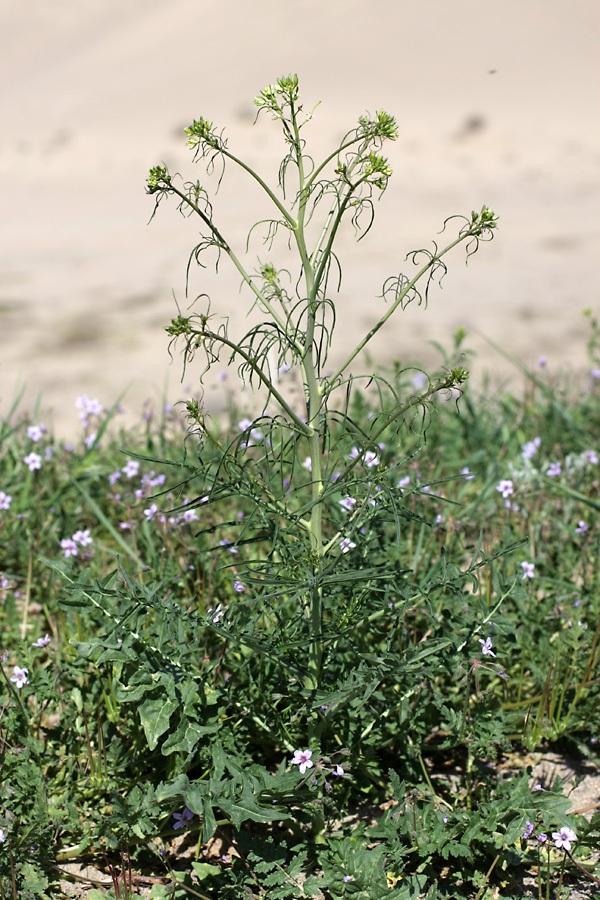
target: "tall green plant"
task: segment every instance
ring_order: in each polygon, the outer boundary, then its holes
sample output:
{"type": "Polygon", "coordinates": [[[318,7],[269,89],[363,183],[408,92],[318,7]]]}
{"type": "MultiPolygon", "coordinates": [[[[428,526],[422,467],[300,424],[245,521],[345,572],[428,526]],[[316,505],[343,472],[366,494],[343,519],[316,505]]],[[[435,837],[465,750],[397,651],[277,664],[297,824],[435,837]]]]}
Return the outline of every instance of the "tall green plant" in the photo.
{"type": "Polygon", "coordinates": [[[343,561],[376,506],[391,511],[397,524],[406,513],[397,484],[397,472],[384,464],[380,442],[392,440],[409,413],[430,408],[435,394],[460,387],[469,374],[460,366],[429,380],[422,391],[409,390],[400,376],[394,381],[369,373],[367,382],[376,388],[380,402],[368,432],[351,418],[351,394],[356,378],[351,369],[360,353],[396,312],[414,300],[425,301],[431,282],[446,273],[445,256],[462,243],[470,256],[482,240],[491,239],[498,219],[488,207],[459,220],[458,234],[443,248],[423,249],[409,253],[416,274],[389,277],[382,286],[386,310],[330,375],[325,368],[334,341],[336,310],[332,295],[339,286],[340,263],[334,247],[344,219],[349,218],[361,237],[372,227],[375,195],[385,192],[392,170],[381,148],[399,134],[395,119],[384,111],[363,118],[319,164],[308,155],[303,131],[314,116],[301,103],[297,76],[288,76],[265,88],[253,102],[279,123],[287,150],[280,167],[276,189],[229,149],[229,143],[213,124],[202,117],[185,130],[196,160],[204,161],[209,172],[231,163],[241,168],[264,192],[273,206],[273,217],[257,224],[265,230],[264,243],[270,252],[280,231],[294,254],[293,266],[284,269],[269,261],[252,271],[218,226],[209,194],[201,181],[183,181],[159,165],[150,170],[146,188],[159,202],[169,195],[177,198],[182,214],[197,216],[204,231],[189,260],[200,264],[211,249],[230,258],[263,320],[239,338],[224,320],[217,325],[208,312],[177,316],[166,329],[171,337],[183,338],[185,364],[202,348],[210,368],[223,350],[244,379],[263,391],[263,412],[227,445],[220,442],[197,400],[186,405],[205,451],[199,458],[210,485],[210,501],[234,494],[249,501],[249,511],[235,549],[259,537],[268,538],[267,559],[249,566],[249,582],[263,601],[293,600],[304,610],[309,654],[302,675],[304,689],[315,691],[322,683],[325,644],[333,639],[332,624],[325,621],[324,593],[342,578],[364,591],[386,575],[386,566],[349,570],[343,561]],[[284,367],[300,374],[305,404],[299,410],[277,374],[284,367]],[[349,514],[343,520],[338,513],[340,501],[349,514]]]}

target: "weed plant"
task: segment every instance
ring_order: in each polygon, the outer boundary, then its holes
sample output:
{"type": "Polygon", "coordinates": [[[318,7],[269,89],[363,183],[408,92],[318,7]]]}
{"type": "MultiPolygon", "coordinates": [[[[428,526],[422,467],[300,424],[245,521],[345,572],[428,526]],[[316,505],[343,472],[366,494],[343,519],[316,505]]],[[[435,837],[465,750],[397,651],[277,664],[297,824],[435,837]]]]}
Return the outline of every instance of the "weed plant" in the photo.
{"type": "Polygon", "coordinates": [[[349,216],[362,239],[372,224],[374,195],[384,191],[392,171],[380,148],[398,132],[391,115],[366,116],[319,165],[305,153],[304,130],[313,116],[302,109],[295,76],[261,91],[256,104],[280,124],[287,150],[275,190],[232,153],[222,133],[202,118],[185,131],[195,155],[219,179],[227,163],[241,166],[273,202],[275,219],[261,224],[264,251],[285,263],[265,261],[252,271],[219,230],[208,193],[199,182],[183,182],[161,166],[151,169],[147,187],[158,203],[174,195],[184,215],[198,216],[203,232],[189,263],[212,257],[233,263],[262,318],[244,337],[206,311],[177,316],[166,329],[183,347],[187,367],[200,352],[209,366],[224,358],[255,389],[260,415],[233,404],[221,421],[208,417],[198,397],[145,419],[139,429],[118,431],[118,411],[85,396],[77,399],[83,433],[72,446],[54,441],[50,429],[12,413],[0,429],[0,535],[4,684],[0,718],[0,897],[59,897],[65,864],[93,860],[104,870],[113,896],[248,898],[468,898],[567,895],[577,885],[593,886],[599,820],[579,815],[568,797],[574,783],[540,780],[531,767],[549,746],[579,760],[583,770],[597,766],[600,601],[598,597],[598,328],[591,316],[590,379],[585,385],[539,370],[524,373],[523,396],[495,391],[479,396],[467,389],[461,333],[435,375],[402,364],[358,378],[350,371],[371,338],[406,302],[424,302],[450,251],[461,244],[469,256],[497,227],[488,207],[459,221],[447,246],[409,254],[415,272],[386,280],[379,319],[338,368],[326,362],[335,337],[335,293],[339,288],[335,238],[349,216]],[[299,382],[304,403],[293,400],[299,382]]]}

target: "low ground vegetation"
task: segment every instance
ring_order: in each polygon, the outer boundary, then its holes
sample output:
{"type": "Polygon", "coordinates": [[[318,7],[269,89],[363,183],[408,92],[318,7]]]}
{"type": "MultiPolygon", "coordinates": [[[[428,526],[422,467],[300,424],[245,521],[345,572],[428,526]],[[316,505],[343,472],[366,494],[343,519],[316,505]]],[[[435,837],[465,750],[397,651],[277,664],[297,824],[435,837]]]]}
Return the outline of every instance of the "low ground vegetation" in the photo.
{"type": "MultiPolygon", "coordinates": [[[[425,432],[414,425],[362,464],[372,481],[392,471],[396,491],[394,516],[379,493],[370,498],[367,522],[340,555],[344,566],[325,591],[324,679],[318,690],[304,686],[308,650],[303,618],[284,580],[264,588],[270,544],[245,503],[211,495],[204,465],[192,450],[184,405],[146,416],[137,429],[118,431],[118,414],[85,397],[78,399],[83,433],[72,445],[56,442],[42,423],[18,418],[4,422],[0,433],[3,675],[0,811],[0,862],[4,897],[59,897],[68,863],[94,861],[118,895],[238,897],[523,897],[528,878],[570,891],[593,886],[599,823],[592,809],[578,816],[568,796],[584,774],[597,770],[599,633],[598,550],[600,387],[593,375],[576,383],[540,369],[526,377],[523,394],[437,396],[425,432]],[[539,782],[531,767],[549,747],[576,760],[580,776],[539,782]],[[380,555],[394,565],[384,582],[371,576],[380,555]]],[[[214,425],[223,441],[251,438],[243,410],[214,425]]],[[[368,390],[356,396],[351,419],[367,430],[372,412],[368,390]]],[[[335,498],[340,522],[352,512],[352,491],[347,484],[335,498]]]]}

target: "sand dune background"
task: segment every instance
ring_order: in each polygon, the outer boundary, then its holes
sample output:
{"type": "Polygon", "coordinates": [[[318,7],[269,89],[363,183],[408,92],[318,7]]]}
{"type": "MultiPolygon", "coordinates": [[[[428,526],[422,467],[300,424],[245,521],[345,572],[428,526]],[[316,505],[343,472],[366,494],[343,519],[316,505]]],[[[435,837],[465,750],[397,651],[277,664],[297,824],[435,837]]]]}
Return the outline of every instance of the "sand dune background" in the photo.
{"type": "MultiPolygon", "coordinates": [[[[476,378],[486,369],[504,378],[509,365],[484,342],[485,334],[532,365],[543,354],[551,366],[584,367],[587,327],[581,311],[599,308],[600,94],[600,5],[594,0],[504,0],[500,5],[464,0],[251,0],[1,0],[0,25],[0,411],[7,411],[20,386],[26,385],[23,406],[31,408],[41,393],[41,417],[64,436],[78,429],[74,398],[84,392],[108,405],[127,387],[124,407],[134,414],[146,398],[171,400],[197,390],[197,372],[191,371],[181,387],[179,361],[170,366],[163,326],[175,312],[174,295],[183,307],[185,265],[198,230],[166,205],[148,226],[153,201],[143,192],[147,169],[160,161],[197,178],[181,129],[200,114],[226,127],[231,146],[274,184],[283,144],[276,124],[265,117],[253,126],[252,96],[279,75],[297,71],[307,107],[321,99],[308,135],[315,156],[339,139],[365,111],[384,108],[398,117],[401,138],[386,149],[395,174],[377,210],[376,228],[358,247],[347,232],[341,240],[344,281],[337,301],[340,325],[335,359],[373,324],[384,302],[376,299],[385,276],[402,271],[404,254],[434,238],[446,216],[489,205],[501,216],[498,236],[465,267],[461,255],[453,259],[442,291],[433,292],[428,311],[416,307],[399,316],[371,350],[375,360],[438,360],[429,341],[448,343],[455,328],[465,326],[478,357],[473,365],[476,378]]],[[[247,229],[265,209],[259,194],[241,175],[229,171],[215,207],[228,240],[242,249],[247,229]]],[[[228,314],[237,330],[248,306],[235,274],[224,263],[217,281],[210,271],[194,273],[193,293],[210,292],[213,311],[228,314]]],[[[219,407],[223,385],[207,390],[207,404],[219,407]]]]}

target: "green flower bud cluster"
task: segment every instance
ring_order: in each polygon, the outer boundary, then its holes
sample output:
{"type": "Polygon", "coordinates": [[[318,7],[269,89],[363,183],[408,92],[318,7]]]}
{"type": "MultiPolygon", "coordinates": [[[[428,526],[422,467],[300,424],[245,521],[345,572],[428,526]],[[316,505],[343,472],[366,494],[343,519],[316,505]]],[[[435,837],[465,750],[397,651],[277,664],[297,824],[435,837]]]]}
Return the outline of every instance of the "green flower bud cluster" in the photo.
{"type": "Polygon", "coordinates": [[[152,194],[160,190],[170,187],[171,183],[171,178],[166,167],[162,166],[155,166],[150,169],[147,180],[147,193],[152,194]]]}
{"type": "Polygon", "coordinates": [[[388,160],[384,157],[380,156],[375,153],[371,152],[365,163],[365,174],[371,183],[381,190],[385,189],[389,178],[392,174],[393,170],[388,164],[388,160]],[[372,177],[374,174],[376,177],[372,177]]]}
{"type": "Polygon", "coordinates": [[[281,116],[282,114],[281,98],[284,104],[295,103],[299,96],[298,75],[290,75],[278,79],[276,85],[267,85],[253,101],[255,105],[261,108],[268,108],[274,115],[281,116]]]}
{"type": "Polygon", "coordinates": [[[223,144],[220,138],[213,130],[213,123],[201,117],[199,120],[194,120],[191,126],[185,127],[184,132],[188,137],[187,146],[195,148],[202,144],[205,144],[216,149],[222,149],[223,144]]]}
{"type": "Polygon", "coordinates": [[[359,117],[359,127],[358,131],[361,136],[368,137],[377,137],[390,140],[396,140],[398,136],[398,129],[395,117],[382,110],[377,111],[375,120],[371,120],[366,116],[359,117]]]}
{"type": "Polygon", "coordinates": [[[189,335],[192,331],[189,318],[180,315],[171,321],[170,325],[164,327],[166,331],[170,336],[175,337],[179,336],[183,334],[189,335]]]}
{"type": "Polygon", "coordinates": [[[489,231],[497,227],[498,216],[494,214],[493,210],[483,205],[479,214],[473,210],[471,215],[470,232],[478,237],[485,231],[489,231]]]}

